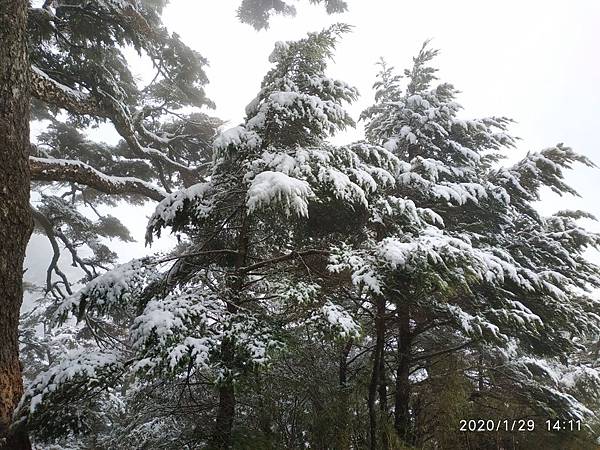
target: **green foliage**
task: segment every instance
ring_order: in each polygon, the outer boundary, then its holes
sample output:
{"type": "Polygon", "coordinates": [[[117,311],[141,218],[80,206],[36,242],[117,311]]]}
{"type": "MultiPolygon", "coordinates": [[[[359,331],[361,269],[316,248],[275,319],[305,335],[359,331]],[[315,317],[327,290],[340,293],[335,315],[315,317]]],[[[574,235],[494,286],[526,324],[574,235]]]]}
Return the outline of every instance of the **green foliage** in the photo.
{"type": "MultiPolygon", "coordinates": [[[[107,270],[117,257],[101,237],[131,241],[130,233],[111,215],[86,216],[77,208],[111,201],[100,193],[73,183],[54,185],[58,195],[42,195],[38,207],[50,230],[71,251],[74,263],[87,272],[86,286],[71,294],[43,298],[41,307],[26,317],[25,348],[31,382],[18,413],[40,440],[67,444],[77,440],[83,448],[197,449],[215,446],[236,449],[364,449],[377,441],[376,450],[490,448],[517,443],[524,448],[586,448],[591,441],[590,429],[567,436],[541,432],[544,417],[585,418],[591,426],[600,398],[597,352],[590,349],[600,331],[598,306],[590,291],[600,288],[599,269],[585,258],[585,250],[600,245],[600,238],[577,222],[592,217],[583,211],[563,211],[543,218],[533,206],[545,186],[560,194],[576,194],[563,177],[573,163],[593,164],[562,144],[529,155],[511,167],[499,167],[503,152],[517,145],[504,116],[462,120],[454,86],[438,83],[432,61],[438,52],[425,43],[402,77],[383,62],[375,88],[375,103],[363,113],[367,141],[338,147],[327,142],[332,134],[355,124],[343,105],[358,98],[356,89],[324,74],[338,40],[350,27],[339,24],[295,42],[277,43],[270,59],[273,64],[239,126],[215,133],[221,122],[199,112],[183,115],[170,109],[211,104],[204,96],[203,59],[163,29],[157,17],[165,3],[151,0],[138,5],[109,2],[57,4],[54,14],[37,10],[32,16],[33,61],[52,74],[62,64],[57,80],[125,111],[125,142],[113,147],[89,141],[78,127],[90,120],[76,114],[66,123],[39,107],[38,117],[53,117],[48,130],[39,137],[38,151],[50,159],[78,159],[108,175],[161,184],[167,192],[147,224],[147,242],[169,228],[181,241],[170,255],[144,258],[107,270]],[[460,433],[459,419],[515,419],[534,417],[539,429],[532,435],[460,433]],[[148,88],[140,90],[131,78],[121,50],[127,44],[150,57],[161,70],[148,88]],[[152,157],[138,157],[148,144],[158,146],[152,157]],[[31,331],[36,321],[44,325],[44,336],[31,331]],[[78,256],[77,248],[91,250],[91,257],[78,256]]],[[[243,1],[239,17],[258,28],[265,28],[270,14],[294,12],[286,2],[243,1]]],[[[329,13],[345,9],[343,1],[325,1],[329,13]]]]}
{"type": "MultiPolygon", "coordinates": [[[[238,18],[244,23],[251,25],[257,30],[266,29],[269,25],[269,19],[274,15],[283,15],[292,16],[296,14],[296,8],[291,4],[282,0],[242,0],[237,12],[238,18]]],[[[310,4],[324,4],[328,14],[339,13],[343,12],[347,10],[347,5],[345,1],[341,0],[310,0],[310,4]]]]}

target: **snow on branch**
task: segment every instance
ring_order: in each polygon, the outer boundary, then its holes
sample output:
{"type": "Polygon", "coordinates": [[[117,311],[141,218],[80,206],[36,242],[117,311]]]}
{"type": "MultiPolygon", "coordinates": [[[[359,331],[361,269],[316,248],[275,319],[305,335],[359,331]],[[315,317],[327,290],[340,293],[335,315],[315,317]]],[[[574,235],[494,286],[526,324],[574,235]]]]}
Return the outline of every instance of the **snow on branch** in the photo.
{"type": "Polygon", "coordinates": [[[139,297],[145,288],[159,276],[154,266],[153,261],[149,258],[143,258],[133,260],[117,267],[99,276],[88,283],[78,292],[64,300],[58,307],[54,316],[60,321],[64,321],[71,312],[80,318],[83,314],[96,313],[100,315],[107,313],[110,309],[139,297]]]}
{"type": "Polygon", "coordinates": [[[308,200],[315,196],[309,185],[306,181],[296,179],[280,172],[264,171],[256,176],[253,180],[248,190],[247,199],[247,204],[249,213],[273,202],[278,202],[282,204],[284,210],[287,215],[294,213],[300,216],[308,217],[308,200]]]}
{"type": "Polygon", "coordinates": [[[570,169],[573,163],[577,162],[589,167],[596,167],[587,157],[578,154],[569,147],[562,144],[558,144],[553,147],[547,148],[539,152],[528,153],[526,157],[510,168],[502,168],[492,173],[492,179],[506,187],[513,197],[519,196],[526,200],[534,201],[539,199],[541,186],[546,186],[558,195],[569,194],[576,196],[580,195],[564,181],[563,169],[570,169]]]}
{"type": "Polygon", "coordinates": [[[62,361],[51,369],[40,374],[32,381],[24,396],[20,409],[22,411],[24,407],[28,407],[30,413],[34,413],[40,405],[46,396],[51,396],[59,394],[63,388],[77,383],[82,385],[78,388],[84,391],[103,385],[102,378],[106,373],[122,371],[119,352],[111,350],[90,351],[86,350],[71,351],[62,361]]]}
{"type": "Polygon", "coordinates": [[[208,367],[210,353],[217,349],[221,331],[219,324],[209,318],[221,316],[223,307],[218,301],[200,290],[188,288],[173,293],[163,299],[153,299],[145,307],[143,312],[135,320],[132,332],[133,347],[138,353],[140,358],[133,367],[134,371],[147,372],[165,364],[172,370],[191,359],[196,367],[208,367]]]}
{"type": "Polygon", "coordinates": [[[32,96],[50,104],[58,106],[76,114],[91,115],[108,118],[100,103],[88,93],[77,91],[53,79],[39,68],[32,65],[30,75],[32,96]]]}
{"type": "Polygon", "coordinates": [[[154,234],[160,235],[160,230],[166,226],[172,226],[185,211],[186,207],[191,205],[195,205],[195,213],[197,217],[206,216],[210,213],[212,207],[209,199],[205,199],[212,186],[210,182],[194,184],[188,188],[170,194],[160,201],[148,222],[146,236],[146,241],[150,243],[154,234]]]}
{"type": "Polygon", "coordinates": [[[39,181],[52,181],[78,183],[108,194],[114,194],[118,195],[129,194],[141,195],[150,199],[157,201],[163,200],[167,195],[163,190],[156,187],[149,183],[134,177],[127,177],[109,176],[82,162],[75,160],[56,159],[33,157],[29,157],[32,180],[39,181]]]}
{"type": "Polygon", "coordinates": [[[31,90],[32,96],[44,102],[64,109],[73,114],[88,115],[110,120],[117,131],[137,156],[148,160],[162,163],[182,173],[194,173],[202,169],[195,167],[189,167],[172,159],[161,150],[144,145],[139,139],[135,131],[135,125],[132,117],[136,114],[131,114],[127,106],[106,92],[100,89],[94,96],[88,93],[81,92],[64,85],[54,79],[38,68],[32,65],[31,74],[31,90]]]}

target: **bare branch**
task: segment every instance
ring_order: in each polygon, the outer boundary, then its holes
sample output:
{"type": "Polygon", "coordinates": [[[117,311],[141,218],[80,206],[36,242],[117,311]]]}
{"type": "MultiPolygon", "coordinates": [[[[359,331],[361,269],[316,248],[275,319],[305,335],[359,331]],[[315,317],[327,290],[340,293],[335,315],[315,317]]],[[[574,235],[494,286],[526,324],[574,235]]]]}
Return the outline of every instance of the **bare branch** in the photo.
{"type": "Polygon", "coordinates": [[[90,271],[86,264],[79,256],[75,247],[64,234],[61,230],[56,230],[56,236],[60,239],[71,254],[73,263],[73,267],[79,266],[87,275],[89,280],[93,279],[97,275],[94,266],[91,264],[89,264],[94,272],[90,271]]]}
{"type": "Polygon", "coordinates": [[[211,250],[199,251],[191,253],[168,257],[156,261],[157,264],[160,264],[176,260],[192,257],[204,256],[213,255],[221,255],[225,254],[238,255],[238,251],[229,249],[221,249],[219,250],[211,250]]]}
{"type": "Polygon", "coordinates": [[[52,225],[45,215],[31,205],[30,205],[32,212],[34,218],[43,229],[51,244],[53,251],[53,257],[47,269],[46,286],[46,294],[54,289],[52,281],[52,273],[54,272],[61,278],[69,295],[73,294],[70,285],[70,284],[66,276],[60,269],[58,266],[58,262],[60,257],[60,248],[56,239],[55,233],[52,225]]]}

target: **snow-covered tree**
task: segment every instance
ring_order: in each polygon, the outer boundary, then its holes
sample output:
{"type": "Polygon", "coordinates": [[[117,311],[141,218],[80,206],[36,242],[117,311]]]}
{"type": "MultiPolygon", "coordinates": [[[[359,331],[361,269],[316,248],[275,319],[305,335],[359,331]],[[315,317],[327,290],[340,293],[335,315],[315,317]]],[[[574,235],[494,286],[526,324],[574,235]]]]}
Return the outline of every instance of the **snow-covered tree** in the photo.
{"type": "MultiPolygon", "coordinates": [[[[102,215],[96,208],[101,204],[115,205],[118,200],[139,201],[145,199],[160,201],[174,188],[191,184],[201,179],[210,160],[210,143],[220,122],[198,112],[199,108],[213,105],[204,94],[203,86],[207,80],[203,70],[206,61],[160,25],[160,14],[165,2],[84,2],[80,4],[58,1],[48,1],[37,7],[30,8],[29,30],[32,95],[34,99],[33,118],[47,121],[48,128],[38,136],[30,160],[32,179],[45,187],[51,182],[55,195],[44,195],[33,213],[40,228],[50,238],[57,260],[61,246],[67,249],[88,280],[97,275],[95,260],[105,267],[112,261],[110,251],[98,241],[98,236],[128,238],[116,218],[102,215]],[[124,140],[115,147],[93,142],[84,136],[83,127],[100,123],[110,123],[124,140]],[[146,86],[140,86],[129,68],[125,51],[135,50],[156,71],[155,76],[146,86]],[[76,210],[83,206],[91,208],[98,217],[95,225],[76,210]],[[94,255],[89,263],[78,253],[82,244],[94,255]],[[194,113],[183,113],[183,108],[195,107],[194,113]]],[[[68,283],[53,260],[46,289],[58,297],[69,293],[68,283]]]]}
{"type": "MultiPolygon", "coordinates": [[[[50,120],[49,128],[38,137],[30,165],[34,179],[55,189],[41,197],[32,214],[55,250],[40,308],[28,315],[25,349],[32,381],[20,405],[18,425],[27,426],[50,445],[78,448],[390,448],[408,445],[442,445],[441,420],[483,411],[482,399],[535,416],[578,418],[590,416],[600,378],[585,345],[598,338],[598,305],[589,292],[600,285],[598,270],[582,253],[600,239],[579,224],[587,214],[565,210],[544,218],[534,208],[543,188],[574,195],[562,173],[574,163],[592,164],[563,144],[527,156],[512,167],[501,167],[502,153],[515,147],[507,118],[461,119],[454,86],[438,83],[430,63],[437,52],[424,46],[402,78],[384,64],[375,88],[375,104],[364,112],[366,141],[336,147],[327,141],[331,135],[355,124],[343,107],[357,98],[357,89],[326,75],[327,64],[346,25],[336,25],[295,42],[277,43],[270,59],[272,64],[241,125],[215,133],[220,122],[199,112],[183,114],[187,107],[210,106],[202,89],[204,60],[159,25],[162,2],[86,2],[77,4],[52,1],[32,10],[32,85],[36,118],[50,120]],[[98,213],[93,220],[80,211],[114,201],[112,195],[134,202],[149,198],[158,202],[146,230],[148,244],[169,229],[180,241],[173,253],[134,260],[110,270],[116,256],[101,238],[131,239],[128,232],[116,219],[98,213]],[[131,46],[154,63],[158,75],[146,88],[137,85],[125,63],[124,46],[131,46]],[[111,122],[124,141],[113,147],[87,140],[81,127],[105,120],[111,122]],[[85,286],[77,290],[56,264],[61,244],[83,272],[85,286]],[[38,321],[45,333],[31,332],[38,321]],[[454,397],[443,390],[451,384],[454,397]]],[[[240,17],[260,29],[272,13],[292,11],[286,2],[242,2],[240,17]]],[[[342,2],[320,2],[332,11],[346,7],[342,2]]]]}
{"type": "MultiPolygon", "coordinates": [[[[171,376],[182,379],[209,379],[218,386],[218,403],[209,444],[215,448],[230,448],[236,404],[236,384],[268,362],[273,353],[285,348],[286,336],[299,326],[319,326],[326,332],[348,337],[358,334],[357,324],[336,300],[336,285],[320,287],[331,241],[365,222],[368,203],[373,194],[393,183],[398,161],[388,150],[363,144],[338,148],[326,144],[327,136],[353,123],[341,104],[354,99],[357,91],[343,82],[328,78],[324,72],[338,36],[348,29],[342,24],[297,42],[278,43],[271,57],[274,67],[265,77],[260,92],[248,107],[244,124],[223,132],[215,139],[213,168],[207,180],[166,196],[150,219],[147,237],[149,241],[165,227],[187,238],[182,253],[162,260],[137,260],[96,278],[82,290],[66,299],[56,313],[62,319],[70,312],[98,323],[113,315],[133,314],[130,337],[116,347],[102,348],[97,352],[76,353],[34,380],[23,408],[29,408],[31,421],[48,423],[51,406],[72,389],[84,387],[91,392],[107,387],[131,374],[148,379],[171,376]],[[277,314],[299,300],[298,295],[306,297],[305,307],[293,314],[277,314]],[[154,267],[174,261],[165,273],[154,267]],[[301,280],[307,276],[316,278],[314,284],[301,280]],[[297,282],[299,294],[289,292],[297,282]]],[[[199,426],[197,441],[207,443],[207,436],[199,426]]]]}
{"type": "MultiPolygon", "coordinates": [[[[558,383],[560,370],[569,371],[564,360],[588,337],[598,333],[597,306],[588,293],[599,285],[598,269],[582,256],[586,248],[599,245],[598,236],[586,231],[574,221],[583,214],[566,212],[547,218],[539,217],[532,204],[544,185],[559,193],[574,193],[563,181],[562,170],[574,162],[591,163],[562,144],[529,156],[510,169],[496,168],[500,150],[514,146],[515,141],[505,132],[509,122],[506,118],[460,119],[455,89],[446,82],[432,87],[436,71],[428,64],[437,52],[424,45],[410,70],[405,71],[406,88],[401,89],[401,78],[384,64],[376,87],[376,103],[364,112],[368,140],[383,146],[402,160],[396,192],[385,201],[388,216],[378,209],[370,213],[380,227],[359,248],[341,247],[334,256],[335,270],[351,270],[356,281],[370,291],[376,307],[377,338],[370,394],[372,448],[377,448],[374,404],[377,387],[380,391],[380,405],[385,401],[385,341],[391,339],[397,347],[395,382],[394,427],[405,443],[413,443],[411,411],[411,373],[417,364],[427,374],[428,367],[418,361],[430,361],[433,355],[460,350],[483,357],[485,383],[501,378],[512,381],[513,394],[526,399],[535,413],[580,419],[590,410],[558,383]],[[443,333],[447,336],[442,342],[431,338],[443,333]],[[500,374],[491,374],[500,363],[500,374]],[[549,368],[561,366],[556,373],[549,368]]],[[[388,411],[382,408],[384,421],[388,411]]]]}
{"type": "MultiPolygon", "coordinates": [[[[10,349],[0,363],[0,371],[6,371],[9,385],[0,384],[0,433],[5,433],[11,412],[21,390],[16,336],[22,274],[20,264],[29,235],[32,213],[40,231],[48,235],[54,254],[50,263],[46,283],[47,292],[57,298],[70,295],[72,283],[58,265],[61,249],[71,253],[74,266],[79,267],[88,282],[115,257],[93,232],[105,237],[122,237],[127,233],[114,217],[100,215],[95,207],[101,204],[114,205],[119,199],[160,201],[168,192],[196,183],[209,171],[210,143],[219,122],[196,110],[192,114],[189,109],[212,105],[202,90],[207,78],[202,70],[206,61],[162,26],[159,17],[168,1],[81,1],[43,0],[28,2],[14,0],[7,3],[2,31],[6,73],[2,74],[3,85],[10,89],[2,101],[3,124],[16,123],[11,117],[22,117],[22,126],[18,134],[5,130],[2,136],[23,136],[23,144],[6,141],[7,159],[18,165],[2,164],[7,170],[2,184],[16,190],[9,195],[12,199],[22,198],[22,204],[5,217],[22,217],[21,223],[11,222],[2,227],[15,247],[4,246],[3,261],[11,261],[2,277],[3,289],[10,293],[10,314],[0,328],[8,333],[4,341],[10,349]],[[79,133],[84,127],[109,122],[124,140],[114,148],[89,142],[79,133]],[[155,71],[155,77],[145,86],[139,86],[127,64],[130,49],[136,51],[155,71]],[[45,197],[29,213],[25,196],[12,195],[29,191],[30,176],[36,185],[52,183],[55,191],[45,197]],[[29,147],[27,120],[32,97],[32,119],[51,121],[49,129],[29,147]],[[91,207],[99,217],[95,224],[86,219],[66,224],[65,217],[82,219],[79,206],[91,207]],[[78,239],[83,236],[79,224],[87,229],[85,244],[78,239]],[[18,173],[20,182],[7,181],[18,173]],[[25,162],[13,157],[24,154],[25,162]]],[[[260,2],[242,2],[240,19],[264,28],[272,9],[278,12],[279,4],[268,6],[260,2]]],[[[326,1],[328,13],[344,10],[345,3],[326,1]]],[[[285,6],[285,14],[293,13],[293,7],[285,6]]]]}
{"type": "MultiPolygon", "coordinates": [[[[101,241],[100,236],[128,238],[127,232],[114,217],[100,216],[94,222],[80,214],[76,208],[84,204],[92,208],[101,203],[116,201],[103,194],[160,200],[173,188],[198,181],[205,170],[210,142],[219,123],[196,110],[211,104],[204,94],[204,59],[163,28],[159,16],[166,2],[108,1],[65,2],[58,0],[27,2],[14,0],[2,5],[2,86],[8,90],[1,100],[3,136],[2,182],[2,217],[8,220],[2,226],[1,283],[7,299],[0,321],[2,351],[0,355],[0,439],[4,439],[11,421],[11,415],[22,389],[18,351],[18,319],[22,296],[22,261],[31,230],[32,214],[40,230],[48,235],[54,254],[49,266],[46,291],[56,297],[69,296],[71,282],[57,264],[62,248],[72,255],[74,265],[80,268],[86,280],[91,279],[112,262],[114,255],[101,241]],[[91,144],[77,130],[102,122],[110,122],[125,141],[117,149],[91,144]],[[156,77],[146,86],[139,86],[128,67],[125,48],[137,51],[156,70],[156,77]],[[30,181],[45,183],[53,182],[56,191],[47,193],[35,208],[29,206],[30,181]],[[32,120],[50,120],[50,129],[36,142],[29,142],[30,101],[32,120]],[[181,114],[185,107],[196,107],[195,113],[181,114]]],[[[30,448],[26,438],[5,444],[11,449],[30,448]]]]}

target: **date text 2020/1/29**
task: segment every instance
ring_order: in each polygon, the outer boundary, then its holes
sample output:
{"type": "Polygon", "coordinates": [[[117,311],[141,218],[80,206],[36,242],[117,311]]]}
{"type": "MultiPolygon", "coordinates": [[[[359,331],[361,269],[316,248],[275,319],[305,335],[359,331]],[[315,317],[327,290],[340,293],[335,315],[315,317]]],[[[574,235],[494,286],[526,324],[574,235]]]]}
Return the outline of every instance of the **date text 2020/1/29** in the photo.
{"type": "Polygon", "coordinates": [[[532,419],[520,419],[516,420],[510,419],[474,419],[468,420],[464,419],[459,421],[459,431],[464,432],[487,432],[504,431],[527,432],[535,431],[535,421],[532,419]]]}

